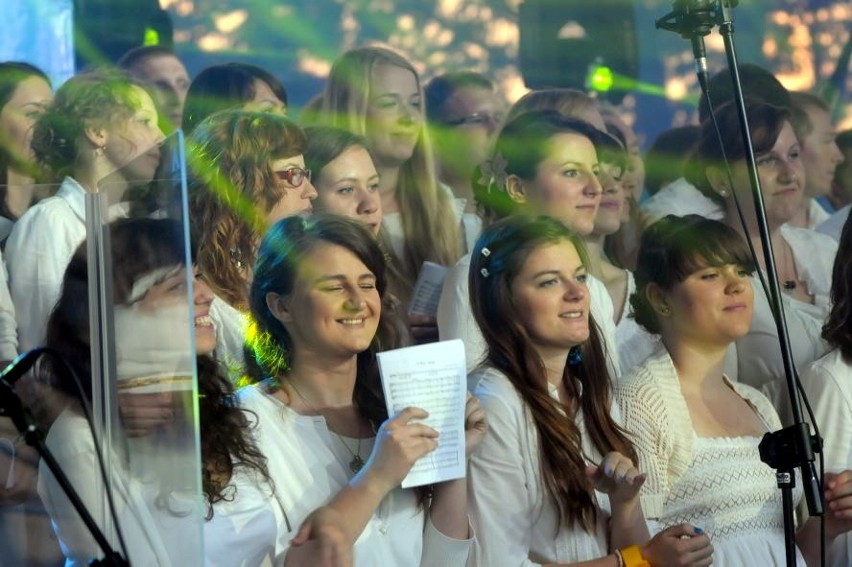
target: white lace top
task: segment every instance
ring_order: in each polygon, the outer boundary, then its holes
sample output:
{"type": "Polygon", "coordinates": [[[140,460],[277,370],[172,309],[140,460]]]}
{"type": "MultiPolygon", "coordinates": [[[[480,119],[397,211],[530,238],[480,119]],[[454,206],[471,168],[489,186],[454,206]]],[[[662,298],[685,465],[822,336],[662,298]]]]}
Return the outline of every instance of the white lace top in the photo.
{"type": "MultiPolygon", "coordinates": [[[[663,346],[616,385],[616,395],[626,430],[631,432],[638,453],[639,469],[648,475],[641,494],[642,506],[652,531],[687,522],[708,532],[714,547],[713,566],[785,565],[785,554],[781,496],[776,486],[774,471],[760,461],[757,437],[715,438],[698,437],[695,432],[673,362],[663,346]]],[[[727,384],[750,405],[762,422],[767,432],[781,428],[778,415],[767,398],[751,387],[726,380],[727,384]]],[[[799,488],[793,498],[798,501],[802,493],[799,488]]]]}

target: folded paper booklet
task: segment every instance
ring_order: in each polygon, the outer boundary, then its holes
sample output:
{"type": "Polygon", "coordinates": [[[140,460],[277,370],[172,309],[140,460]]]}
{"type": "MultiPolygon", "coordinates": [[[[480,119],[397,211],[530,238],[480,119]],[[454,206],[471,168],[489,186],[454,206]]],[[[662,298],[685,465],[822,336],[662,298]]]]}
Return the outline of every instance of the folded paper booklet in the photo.
{"type": "Polygon", "coordinates": [[[421,408],[430,413],[423,423],[437,430],[439,434],[437,449],[417,461],[402,483],[403,489],[465,477],[465,465],[464,411],[466,399],[466,367],[464,346],[461,340],[456,339],[382,352],[377,355],[384,393],[389,415],[393,417],[408,406],[421,408]]]}
{"type": "Polygon", "coordinates": [[[422,264],[413,292],[410,305],[408,311],[409,315],[423,315],[433,317],[437,315],[439,301],[442,290],[444,280],[448,271],[447,267],[427,261],[422,264]]]}

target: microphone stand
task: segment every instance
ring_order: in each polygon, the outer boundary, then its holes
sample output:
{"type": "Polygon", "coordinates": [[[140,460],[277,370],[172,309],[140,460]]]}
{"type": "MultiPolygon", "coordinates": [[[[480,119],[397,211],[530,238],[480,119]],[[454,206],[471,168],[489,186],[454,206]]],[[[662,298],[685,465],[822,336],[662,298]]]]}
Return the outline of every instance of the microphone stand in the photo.
{"type": "Polygon", "coordinates": [[[27,444],[34,448],[53,475],[74,508],[104,554],[104,559],[94,559],[88,564],[98,567],[129,567],[130,563],[113,549],[92,517],[55,458],[44,442],[44,436],[31,413],[23,404],[6,377],[23,374],[45,350],[37,349],[21,355],[0,375],[0,416],[9,417],[21,434],[27,444]]]}
{"type": "Polygon", "coordinates": [[[775,319],[793,418],[793,425],[765,435],[759,445],[761,460],[776,471],[777,486],[781,489],[785,532],[786,564],[790,567],[796,566],[796,555],[793,492],[795,484],[794,468],[801,468],[803,487],[810,516],[823,515],[823,499],[814,464],[814,452],[821,452],[821,440],[810,434],[810,428],[804,420],[797,389],[798,377],[794,366],[766,215],[748,122],[734,43],[731,8],[737,4],[737,0],[675,0],[672,12],[655,22],[656,27],[680,33],[682,37],[692,39],[694,53],[699,56],[696,44],[700,43],[703,54],[703,37],[717,23],[723,38],[745,152],[745,156],[760,238],[762,242],[770,294],[769,300],[775,319]]]}

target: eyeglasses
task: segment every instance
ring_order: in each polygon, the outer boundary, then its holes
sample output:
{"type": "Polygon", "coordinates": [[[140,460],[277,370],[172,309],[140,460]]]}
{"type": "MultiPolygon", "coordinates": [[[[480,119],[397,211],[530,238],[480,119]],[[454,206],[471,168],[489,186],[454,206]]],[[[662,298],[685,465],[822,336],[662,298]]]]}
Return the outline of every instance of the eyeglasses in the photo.
{"type": "Polygon", "coordinates": [[[293,187],[298,187],[302,185],[305,180],[311,181],[311,170],[293,167],[286,170],[273,172],[278,179],[285,181],[293,187]]]}
{"type": "Polygon", "coordinates": [[[502,114],[495,114],[475,112],[469,115],[453,120],[449,120],[444,123],[448,126],[479,126],[483,127],[494,126],[499,126],[502,122],[504,118],[502,114]]]}

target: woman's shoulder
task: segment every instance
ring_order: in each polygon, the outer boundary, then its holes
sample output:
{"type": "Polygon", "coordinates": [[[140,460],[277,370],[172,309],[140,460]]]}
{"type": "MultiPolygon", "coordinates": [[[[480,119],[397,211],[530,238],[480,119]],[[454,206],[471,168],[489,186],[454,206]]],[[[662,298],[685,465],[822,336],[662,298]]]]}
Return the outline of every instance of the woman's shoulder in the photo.
{"type": "Polygon", "coordinates": [[[641,363],[635,366],[615,384],[615,388],[618,395],[635,395],[641,392],[662,392],[669,389],[678,388],[677,375],[670,357],[663,344],[659,343],[653,353],[641,363]]]}
{"type": "Polygon", "coordinates": [[[743,399],[755,410],[762,419],[770,428],[775,429],[780,428],[781,424],[778,412],[773,404],[768,397],[759,390],[745,383],[732,381],[725,376],[725,382],[743,399]]]}
{"type": "Polygon", "coordinates": [[[503,372],[490,366],[480,365],[471,372],[468,381],[476,384],[473,394],[478,397],[486,408],[490,406],[499,405],[513,412],[520,412],[523,406],[521,396],[509,379],[503,372]]]}

